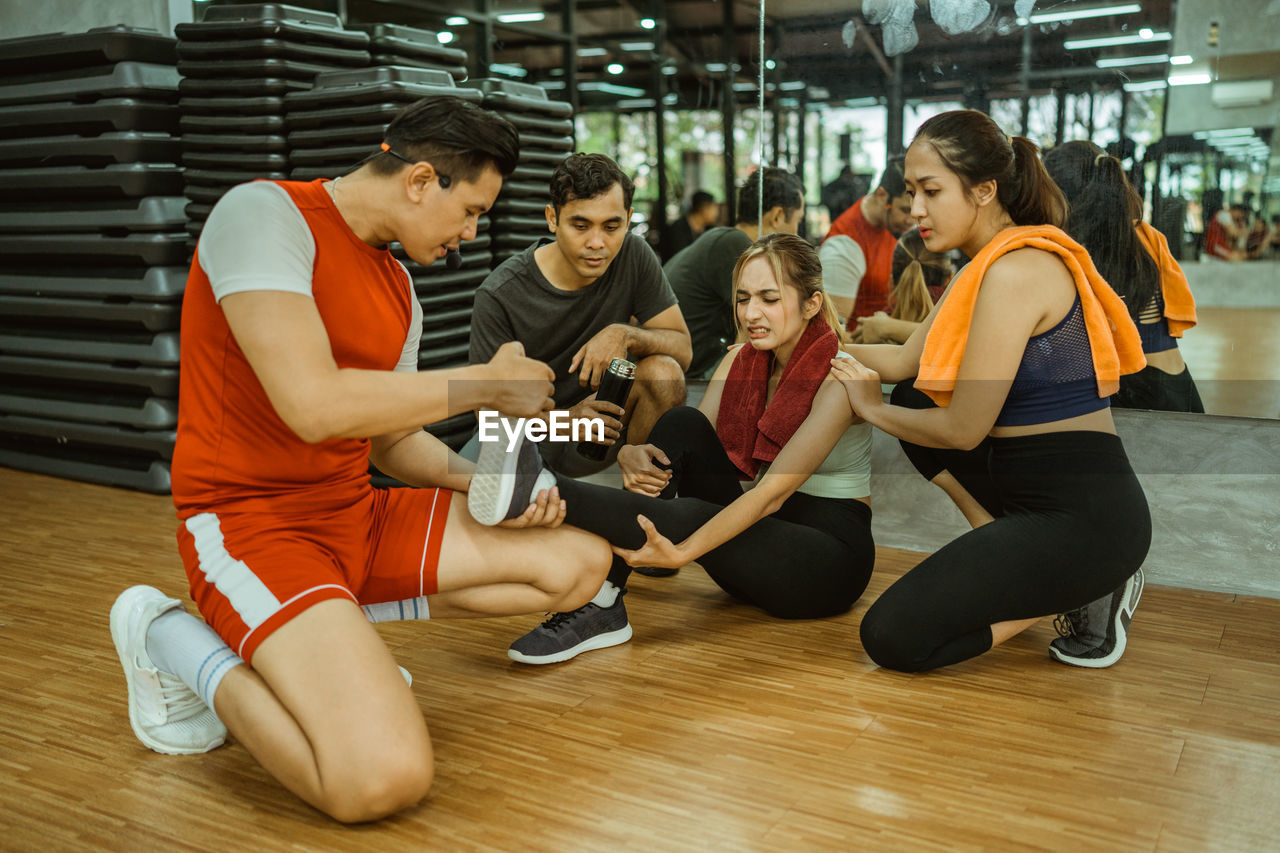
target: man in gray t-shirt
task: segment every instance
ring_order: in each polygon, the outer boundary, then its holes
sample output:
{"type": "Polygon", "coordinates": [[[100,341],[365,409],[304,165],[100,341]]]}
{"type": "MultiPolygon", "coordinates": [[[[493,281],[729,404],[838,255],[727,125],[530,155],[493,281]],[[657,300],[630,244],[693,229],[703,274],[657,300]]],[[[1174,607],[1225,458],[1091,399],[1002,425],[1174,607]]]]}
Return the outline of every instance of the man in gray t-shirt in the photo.
{"type": "Polygon", "coordinates": [[[625,429],[625,443],[642,444],[661,413],[685,401],[684,371],[692,357],[689,333],[672,290],[654,253],[642,239],[628,233],[634,184],[610,158],[596,154],[574,154],[559,165],[551,181],[551,202],[545,214],[554,239],[543,240],[494,269],[477,292],[472,318],[470,362],[486,363],[505,341],[521,341],[528,356],[547,362],[556,373],[554,401],[557,409],[568,409],[570,417],[603,419],[610,451],[604,461],[589,460],[577,453],[574,443],[544,441],[539,446],[549,467],[571,477],[599,471],[612,462],[625,429]],[[625,409],[595,399],[602,375],[616,356],[636,363],[636,381],[625,409]]]}

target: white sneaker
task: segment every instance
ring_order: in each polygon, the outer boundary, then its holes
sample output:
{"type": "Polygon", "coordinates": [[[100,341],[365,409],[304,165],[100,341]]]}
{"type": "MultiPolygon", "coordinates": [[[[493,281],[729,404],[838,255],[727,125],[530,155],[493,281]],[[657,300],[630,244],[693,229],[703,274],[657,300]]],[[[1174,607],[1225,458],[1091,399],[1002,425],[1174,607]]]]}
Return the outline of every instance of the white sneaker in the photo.
{"type": "Polygon", "coordinates": [[[147,632],[152,622],[161,614],[183,606],[179,600],[169,598],[153,587],[140,585],[128,589],[117,598],[110,615],[110,630],[127,682],[130,723],[137,738],[150,749],[163,754],[193,754],[206,752],[222,745],[228,730],[199,696],[176,676],[159,671],[153,666],[146,649],[147,632]]]}

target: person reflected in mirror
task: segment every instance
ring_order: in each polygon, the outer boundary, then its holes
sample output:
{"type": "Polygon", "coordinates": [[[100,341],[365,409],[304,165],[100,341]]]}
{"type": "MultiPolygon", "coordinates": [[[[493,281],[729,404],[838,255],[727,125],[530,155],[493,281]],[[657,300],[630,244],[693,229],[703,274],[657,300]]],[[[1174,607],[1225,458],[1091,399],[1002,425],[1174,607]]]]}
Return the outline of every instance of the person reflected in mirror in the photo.
{"type": "MultiPolygon", "coordinates": [[[[1143,368],[1140,336],[1122,301],[1098,274],[1085,249],[1062,230],[1068,210],[1061,192],[1045,171],[1032,141],[1009,137],[984,113],[963,109],[936,115],[921,126],[907,152],[905,175],[915,220],[927,247],[936,253],[959,249],[972,260],[954,278],[933,311],[903,346],[848,344],[853,360],[833,360],[832,373],[843,381],[855,413],[938,463],[931,451],[941,449],[972,459],[971,474],[985,484],[976,497],[967,490],[972,529],[925,559],[887,589],[864,615],[859,631],[866,653],[881,666],[910,673],[952,665],[985,653],[1044,618],[1106,600],[1084,632],[1070,630],[1050,645],[1050,657],[1067,664],[1106,667],[1120,659],[1143,580],[1139,570],[1150,545],[1151,523],[1146,498],[1124,452],[1108,407],[1121,375],[1143,368]],[[911,383],[937,405],[919,409],[884,400],[880,382],[911,383]]],[[[927,478],[939,471],[922,467],[927,478]]]]}
{"type": "Polygon", "coordinates": [[[435,757],[422,709],[372,622],[538,612],[587,602],[605,575],[610,551],[602,540],[561,525],[561,502],[546,487],[506,525],[532,530],[497,529],[476,523],[455,494],[473,486],[473,469],[422,427],[462,412],[491,407],[531,417],[551,407],[552,370],[509,342],[482,365],[418,372],[422,314],[409,273],[387,247],[395,241],[414,261],[427,266],[470,239],[518,161],[518,132],[506,119],[461,99],[439,95],[410,104],[391,121],[380,150],[340,180],[258,181],[234,187],[214,206],[198,242],[184,294],[181,330],[181,386],[171,485],[178,518],[177,545],[201,619],[152,586],[134,586],[120,595],[110,613],[110,631],[127,678],[129,722],[140,742],[158,753],[195,754],[217,748],[229,734],[280,784],[323,813],[343,823],[373,821],[422,801],[432,786],[435,757]],[[409,487],[379,490],[369,483],[370,462],[409,487]]]}
{"type": "Polygon", "coordinates": [[[1173,256],[1165,236],[1141,219],[1142,201],[1128,181],[1120,162],[1086,139],[1060,144],[1042,156],[1047,170],[1064,194],[1071,208],[1065,230],[1087,249],[1101,275],[1123,299],[1140,333],[1147,366],[1139,372],[1122,376],[1119,390],[1112,398],[1113,407],[1197,413],[1205,412],[1194,381],[1177,345],[1179,340],[1197,321],[1194,298],[1180,265],[1173,256]]]}
{"type": "MultiPolygon", "coordinates": [[[[854,415],[843,386],[828,375],[832,358],[843,360],[834,310],[824,295],[818,254],[805,240],[791,234],[773,233],[753,243],[735,265],[735,315],[748,341],[723,357],[698,408],[678,407],[661,416],[647,444],[622,448],[618,457],[624,490],[556,477],[566,509],[565,523],[608,539],[616,555],[607,580],[591,604],[556,614],[511,645],[508,656],[529,665],[562,662],[586,651],[625,643],[633,635],[623,602],[630,566],[679,567],[696,560],[728,595],[780,619],[825,618],[846,612],[865,590],[874,565],[870,497],[871,429],[854,415]]],[[[524,510],[535,487],[536,464],[523,479],[513,477],[511,489],[487,503],[474,491],[473,512],[492,519],[524,510]]],[[[518,450],[486,442],[478,465],[483,468],[519,468],[518,450]]]]}
{"type": "Polygon", "coordinates": [[[925,246],[917,228],[913,226],[900,237],[894,251],[892,261],[892,274],[893,288],[890,292],[889,311],[879,311],[869,317],[859,317],[853,336],[858,343],[904,343],[931,311],[954,271],[950,254],[932,252],[925,246]]]}
{"type": "Polygon", "coordinates": [[[910,201],[906,194],[902,171],[902,156],[890,158],[874,190],[861,198],[834,220],[821,245],[821,257],[826,288],[846,328],[852,331],[859,317],[872,316],[878,311],[887,311],[890,288],[892,284],[891,267],[898,236],[911,227],[910,201]]]}
{"type": "Polygon", "coordinates": [[[664,270],[678,299],[692,337],[693,357],[687,374],[690,379],[707,379],[723,358],[726,349],[736,338],[733,286],[733,275],[739,256],[758,238],[774,232],[796,234],[805,210],[802,186],[797,176],[782,169],[766,167],[752,173],[737,192],[736,225],[713,227],[665,264],[664,270]],[[761,180],[763,184],[763,206],[760,199],[761,180]]]}
{"type": "Polygon", "coordinates": [[[720,220],[720,205],[710,193],[703,190],[697,190],[691,196],[685,214],[664,227],[662,232],[660,257],[664,263],[692,243],[709,228],[713,227],[720,220]]]}
{"type": "MultiPolygon", "coordinates": [[[[575,422],[598,420],[604,424],[607,453],[600,459],[580,453],[576,442],[543,442],[539,445],[553,470],[572,477],[594,474],[612,465],[620,448],[628,443],[643,443],[660,414],[685,401],[685,373],[691,358],[690,336],[677,300],[653,250],[643,239],[629,232],[634,184],[615,162],[606,155],[574,153],[559,164],[550,180],[550,200],[544,213],[551,234],[498,266],[477,289],[471,321],[470,362],[485,363],[506,342],[519,341],[529,356],[549,364],[555,373],[554,409],[575,422]],[[596,398],[603,376],[616,357],[635,363],[634,383],[624,406],[596,398]]],[[[478,431],[461,450],[463,458],[477,459],[480,448],[478,431]]]]}

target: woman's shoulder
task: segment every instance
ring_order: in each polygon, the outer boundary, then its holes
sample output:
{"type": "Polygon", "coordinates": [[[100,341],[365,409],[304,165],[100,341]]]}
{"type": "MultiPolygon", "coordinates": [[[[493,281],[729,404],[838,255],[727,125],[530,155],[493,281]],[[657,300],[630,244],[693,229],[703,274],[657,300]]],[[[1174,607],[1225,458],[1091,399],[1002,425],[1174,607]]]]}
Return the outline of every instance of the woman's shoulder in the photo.
{"type": "Polygon", "coordinates": [[[990,265],[983,276],[983,285],[1004,288],[1038,287],[1049,281],[1058,280],[1072,282],[1071,274],[1063,260],[1055,252],[1033,247],[1022,247],[1008,252],[995,259],[990,265]]]}

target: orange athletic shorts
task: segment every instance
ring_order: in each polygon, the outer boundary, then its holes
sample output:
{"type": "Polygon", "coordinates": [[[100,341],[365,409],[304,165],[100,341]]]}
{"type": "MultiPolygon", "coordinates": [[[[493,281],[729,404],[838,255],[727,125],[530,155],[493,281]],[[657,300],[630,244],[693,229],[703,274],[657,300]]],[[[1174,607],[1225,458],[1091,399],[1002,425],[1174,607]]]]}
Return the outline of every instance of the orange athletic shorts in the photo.
{"type": "Polygon", "coordinates": [[[203,512],[187,518],[178,528],[177,539],[193,598],[205,620],[247,663],[266,636],[311,606],[326,599],[346,598],[360,604],[405,600],[409,608],[420,598],[437,592],[437,568],[452,492],[445,489],[370,489],[357,504],[335,511],[277,514],[254,512],[203,512]]]}

